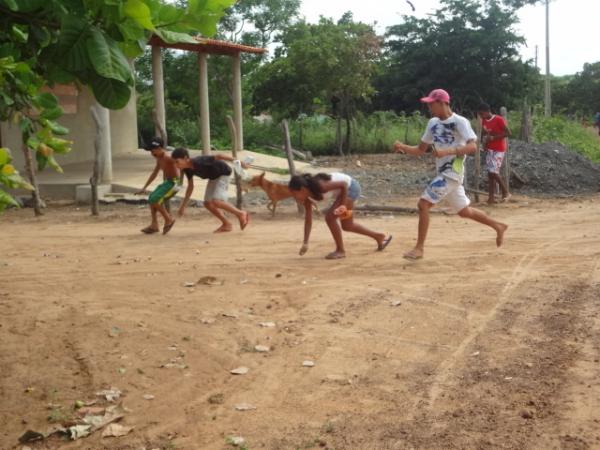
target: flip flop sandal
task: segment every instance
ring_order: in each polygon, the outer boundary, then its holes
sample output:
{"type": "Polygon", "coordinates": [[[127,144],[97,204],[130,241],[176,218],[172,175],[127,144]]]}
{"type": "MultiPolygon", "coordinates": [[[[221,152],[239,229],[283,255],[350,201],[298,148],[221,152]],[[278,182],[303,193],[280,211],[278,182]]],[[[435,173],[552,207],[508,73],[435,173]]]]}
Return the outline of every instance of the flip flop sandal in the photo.
{"type": "Polygon", "coordinates": [[[394,236],[390,235],[378,246],[377,251],[381,251],[385,250],[388,245],[389,245],[393,238],[393,237],[394,236]]]}
{"type": "Polygon", "coordinates": [[[325,257],[325,259],[329,260],[333,260],[344,259],[345,257],[345,255],[341,255],[336,252],[332,252],[325,257]]]}
{"type": "Polygon", "coordinates": [[[154,229],[150,227],[147,227],[141,230],[141,232],[145,234],[152,234],[157,233],[160,231],[155,229],[154,229]]]}
{"type": "Polygon", "coordinates": [[[174,219],[170,224],[166,224],[163,229],[163,235],[165,235],[171,230],[174,225],[176,221],[174,219]]]}

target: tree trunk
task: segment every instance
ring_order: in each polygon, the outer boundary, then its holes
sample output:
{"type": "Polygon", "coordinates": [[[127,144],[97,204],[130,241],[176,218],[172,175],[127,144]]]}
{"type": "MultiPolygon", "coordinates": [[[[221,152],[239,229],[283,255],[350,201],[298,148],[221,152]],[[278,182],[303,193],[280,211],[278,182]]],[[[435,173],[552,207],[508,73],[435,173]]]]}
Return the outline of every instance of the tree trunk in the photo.
{"type": "Polygon", "coordinates": [[[346,115],[346,127],[345,148],[347,156],[351,155],[351,138],[352,132],[351,119],[349,115],[346,115]]]}
{"type": "Polygon", "coordinates": [[[22,146],[22,151],[23,151],[26,164],[26,168],[28,175],[29,180],[34,189],[32,193],[33,206],[34,210],[35,216],[39,216],[43,215],[42,207],[42,202],[39,193],[39,188],[38,184],[34,165],[32,160],[31,153],[27,145],[23,143],[22,146]]]}
{"type": "Polygon", "coordinates": [[[343,146],[342,129],[342,118],[338,115],[337,120],[336,141],[338,149],[338,152],[340,156],[344,156],[343,146]]]}
{"type": "Polygon", "coordinates": [[[91,214],[95,216],[99,216],[98,186],[100,167],[100,162],[101,144],[102,134],[104,133],[103,124],[96,109],[99,105],[95,105],[90,108],[91,115],[96,125],[96,136],[94,142],[94,146],[95,150],[92,176],[90,177],[91,195],[91,214]]]}
{"type": "Polygon", "coordinates": [[[528,104],[527,99],[525,99],[523,109],[522,117],[521,130],[520,139],[527,143],[531,143],[531,117],[530,108],[528,104]]]}

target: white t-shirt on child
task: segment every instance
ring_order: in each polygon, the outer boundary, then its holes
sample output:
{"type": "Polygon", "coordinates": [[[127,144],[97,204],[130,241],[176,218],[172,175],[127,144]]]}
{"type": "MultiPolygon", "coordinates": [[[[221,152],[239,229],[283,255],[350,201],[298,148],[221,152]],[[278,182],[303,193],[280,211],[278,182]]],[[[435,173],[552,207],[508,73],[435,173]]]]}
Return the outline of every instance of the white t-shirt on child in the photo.
{"type": "MultiPolygon", "coordinates": [[[[421,140],[425,143],[430,145],[432,144],[439,149],[455,148],[464,146],[470,140],[476,140],[477,137],[471,126],[470,122],[466,118],[454,113],[448,119],[442,120],[436,117],[432,118],[429,122],[426,130],[421,140]]],[[[464,157],[458,158],[453,155],[436,159],[436,164],[437,172],[445,177],[458,181],[462,184],[464,176],[464,157]]]]}
{"type": "MultiPolygon", "coordinates": [[[[332,182],[344,182],[347,186],[349,190],[352,180],[352,179],[349,175],[342,173],[334,172],[330,174],[332,182]]],[[[341,193],[340,189],[336,189],[327,193],[326,197],[327,196],[334,199],[338,197],[341,193]]]]}

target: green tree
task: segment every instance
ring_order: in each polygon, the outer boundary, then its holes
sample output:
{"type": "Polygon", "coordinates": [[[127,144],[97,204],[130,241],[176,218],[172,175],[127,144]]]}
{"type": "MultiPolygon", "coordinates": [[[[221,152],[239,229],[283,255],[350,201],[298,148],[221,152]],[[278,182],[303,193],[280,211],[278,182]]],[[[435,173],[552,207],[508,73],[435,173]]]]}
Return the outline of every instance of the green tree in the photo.
{"type": "MultiPolygon", "coordinates": [[[[345,144],[346,149],[350,147],[351,121],[358,103],[368,102],[374,91],[371,82],[379,60],[381,41],[370,25],[354,22],[351,13],[346,13],[338,22],[322,17],[318,24],[309,24],[303,21],[288,28],[280,38],[282,45],[276,52],[274,60],[262,67],[258,75],[257,87],[254,93],[254,103],[258,109],[269,109],[281,116],[296,117],[302,113],[329,112],[337,117],[346,119],[347,126],[345,144]]],[[[342,142],[341,135],[337,141],[342,142]]]]}
{"type": "Polygon", "coordinates": [[[556,107],[566,113],[591,115],[600,110],[600,62],[585,64],[582,71],[572,76],[564,77],[559,80],[553,82],[553,100],[556,107]]]}
{"type": "MultiPolygon", "coordinates": [[[[54,121],[63,115],[56,98],[42,89],[47,85],[76,82],[89,87],[100,104],[111,109],[119,109],[126,105],[132,93],[134,77],[128,59],[142,54],[149,37],[155,33],[167,42],[192,42],[191,33],[215,34],[218,22],[226,9],[233,4],[235,0],[190,0],[184,8],[158,0],[0,0],[0,50],[1,70],[0,121],[18,121],[22,132],[23,147],[32,182],[35,188],[34,176],[29,150],[35,151],[39,170],[49,165],[59,168],[52,154],[70,151],[70,141],[55,137],[68,132],[54,121]]],[[[0,183],[9,186],[1,177],[0,183]]],[[[39,213],[39,201],[35,212],[39,213]]]]}
{"type": "Polygon", "coordinates": [[[540,80],[536,68],[520,59],[519,48],[525,40],[513,30],[516,20],[514,8],[505,6],[498,0],[475,1],[471,0],[441,0],[441,7],[433,14],[425,18],[404,17],[404,22],[388,29],[385,62],[382,73],[375,84],[379,94],[375,103],[381,109],[413,110],[419,98],[435,87],[444,87],[452,93],[459,109],[473,111],[482,100],[497,106],[520,107],[524,97],[537,95],[540,80]]]}

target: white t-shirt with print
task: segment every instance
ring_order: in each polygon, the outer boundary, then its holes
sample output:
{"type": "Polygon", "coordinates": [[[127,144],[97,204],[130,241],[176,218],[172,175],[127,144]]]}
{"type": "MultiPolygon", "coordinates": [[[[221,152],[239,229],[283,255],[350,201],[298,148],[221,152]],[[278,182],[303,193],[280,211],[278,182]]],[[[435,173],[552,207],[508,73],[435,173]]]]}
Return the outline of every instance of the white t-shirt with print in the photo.
{"type": "MultiPolygon", "coordinates": [[[[426,144],[433,145],[439,149],[455,148],[464,146],[468,141],[477,139],[476,135],[467,119],[455,113],[453,113],[447,120],[441,120],[436,117],[432,118],[429,122],[426,130],[421,140],[426,144]]],[[[436,159],[436,164],[437,172],[445,177],[458,181],[462,183],[464,176],[464,157],[460,158],[455,162],[456,155],[450,155],[445,157],[436,159]]]]}

